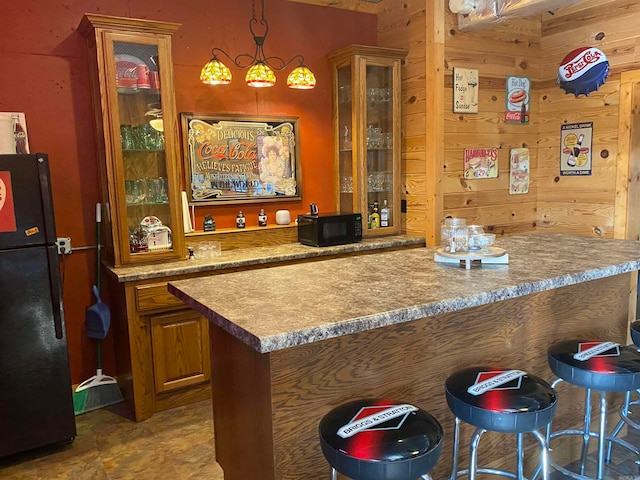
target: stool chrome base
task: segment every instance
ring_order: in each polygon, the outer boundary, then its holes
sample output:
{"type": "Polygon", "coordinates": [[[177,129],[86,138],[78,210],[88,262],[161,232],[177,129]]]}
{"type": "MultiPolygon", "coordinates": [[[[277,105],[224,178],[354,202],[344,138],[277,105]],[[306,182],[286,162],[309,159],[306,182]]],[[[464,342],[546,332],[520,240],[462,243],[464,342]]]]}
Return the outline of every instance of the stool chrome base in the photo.
{"type": "MultiPolygon", "coordinates": [[[[551,433],[551,423],[547,431],[546,440],[548,445],[551,445],[551,440],[559,437],[573,435],[582,437],[582,447],[580,461],[580,473],[574,472],[560,465],[554,461],[553,456],[550,457],[549,463],[553,469],[560,472],[565,475],[578,480],[591,480],[595,477],[585,475],[586,465],[590,438],[598,438],[596,479],[601,480],[604,476],[604,472],[605,464],[609,462],[610,458],[611,444],[616,443],[630,450],[636,454],[640,454],[640,450],[623,440],[614,437],[622,429],[622,425],[617,426],[611,437],[606,434],[607,396],[605,391],[597,391],[600,398],[599,405],[599,423],[597,432],[591,431],[591,399],[592,389],[586,389],[585,400],[585,412],[582,430],[570,429],[562,430],[551,433]],[[608,449],[604,447],[608,443],[608,449]]],[[[563,379],[558,378],[552,383],[552,387],[556,387],[563,379]]]]}
{"type": "MultiPolygon", "coordinates": [[[[480,428],[476,428],[470,442],[470,465],[468,469],[458,470],[459,436],[460,425],[462,421],[457,417],[455,418],[453,457],[453,463],[452,470],[449,480],[454,480],[459,477],[464,476],[468,476],[469,480],[475,480],[477,474],[485,474],[501,476],[518,480],[526,480],[524,473],[524,458],[523,439],[524,433],[517,433],[517,443],[516,447],[517,461],[516,473],[500,469],[485,467],[478,467],[477,463],[478,459],[478,448],[481,437],[487,430],[480,428]]],[[[549,475],[549,451],[546,439],[540,432],[536,431],[527,432],[535,436],[541,448],[541,457],[540,464],[531,478],[535,480],[541,471],[543,480],[547,480],[549,475]]]]}
{"type": "MultiPolygon", "coordinates": [[[[621,418],[609,437],[608,440],[608,446],[605,460],[608,464],[611,460],[612,443],[616,443],[628,449],[637,455],[640,455],[640,449],[639,449],[625,440],[617,438],[618,435],[625,424],[636,430],[640,430],[640,424],[634,421],[629,418],[629,410],[632,405],[640,405],[640,400],[631,401],[631,396],[632,392],[626,392],[625,401],[619,412],[621,418]]],[[[640,395],[640,390],[636,392],[640,395]]],[[[636,463],[640,461],[639,459],[636,463]]]]}

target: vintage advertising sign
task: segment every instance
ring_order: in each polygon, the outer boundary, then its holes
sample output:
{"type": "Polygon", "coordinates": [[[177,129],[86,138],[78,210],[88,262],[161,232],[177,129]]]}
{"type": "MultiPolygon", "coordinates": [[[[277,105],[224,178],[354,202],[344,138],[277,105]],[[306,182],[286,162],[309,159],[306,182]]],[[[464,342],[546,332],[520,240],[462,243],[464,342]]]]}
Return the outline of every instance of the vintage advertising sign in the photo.
{"type": "Polygon", "coordinates": [[[498,148],[476,148],[474,149],[465,149],[464,154],[464,179],[470,179],[495,178],[498,176],[498,148]]]}
{"type": "Polygon", "coordinates": [[[285,199],[300,199],[300,163],[298,153],[298,117],[260,117],[218,116],[202,114],[181,114],[186,157],[185,171],[187,175],[186,184],[190,190],[189,204],[209,204],[224,202],[242,203],[285,199]]]}
{"type": "Polygon", "coordinates": [[[0,171],[0,232],[16,232],[16,222],[11,179],[11,175],[9,171],[0,171]]]}
{"type": "Polygon", "coordinates": [[[453,67],[453,112],[458,113],[478,113],[478,79],[479,77],[477,69],[468,69],[453,67]]]}
{"type": "Polygon", "coordinates": [[[581,94],[588,96],[590,92],[598,90],[600,86],[604,84],[608,76],[609,70],[609,63],[605,54],[600,50],[596,48],[583,47],[571,51],[562,61],[558,71],[558,75],[557,79],[560,86],[567,93],[572,93],[577,97],[581,94]]]}
{"type": "Polygon", "coordinates": [[[573,124],[563,124],[561,127],[561,144],[560,167],[560,175],[565,176],[592,175],[592,145],[593,121],[573,124]]]}
{"type": "Polygon", "coordinates": [[[515,148],[510,150],[510,183],[509,194],[526,194],[529,190],[530,175],[529,158],[529,148],[515,148]]]}
{"type": "Polygon", "coordinates": [[[506,76],[505,115],[505,123],[514,124],[528,124],[530,115],[530,88],[531,82],[528,77],[506,76]]]}

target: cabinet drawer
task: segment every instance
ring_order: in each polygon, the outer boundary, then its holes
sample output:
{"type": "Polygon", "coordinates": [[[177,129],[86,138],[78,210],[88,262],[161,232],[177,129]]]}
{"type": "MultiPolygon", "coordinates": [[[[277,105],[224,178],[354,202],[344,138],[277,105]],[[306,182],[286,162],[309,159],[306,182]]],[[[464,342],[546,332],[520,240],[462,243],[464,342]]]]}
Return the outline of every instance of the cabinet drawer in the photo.
{"type": "Polygon", "coordinates": [[[167,291],[167,282],[162,283],[137,286],[135,287],[136,307],[138,311],[147,311],[154,310],[165,307],[172,307],[184,305],[182,301],[167,291]]]}

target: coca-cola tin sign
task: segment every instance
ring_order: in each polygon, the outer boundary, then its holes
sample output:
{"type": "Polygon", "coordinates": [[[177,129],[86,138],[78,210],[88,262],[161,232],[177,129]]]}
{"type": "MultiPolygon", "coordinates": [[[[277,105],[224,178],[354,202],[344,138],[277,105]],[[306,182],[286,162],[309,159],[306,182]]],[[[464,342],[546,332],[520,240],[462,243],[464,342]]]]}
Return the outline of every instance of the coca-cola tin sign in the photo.
{"type": "Polygon", "coordinates": [[[604,84],[608,76],[609,70],[609,63],[605,54],[600,50],[594,47],[583,47],[574,50],[567,55],[562,61],[558,73],[558,82],[561,88],[567,93],[572,93],[577,97],[583,93],[586,97],[592,92],[598,90],[600,86],[604,84]]]}
{"type": "Polygon", "coordinates": [[[508,76],[506,78],[505,107],[505,123],[516,124],[528,124],[530,115],[530,92],[531,82],[528,77],[508,76]]]}

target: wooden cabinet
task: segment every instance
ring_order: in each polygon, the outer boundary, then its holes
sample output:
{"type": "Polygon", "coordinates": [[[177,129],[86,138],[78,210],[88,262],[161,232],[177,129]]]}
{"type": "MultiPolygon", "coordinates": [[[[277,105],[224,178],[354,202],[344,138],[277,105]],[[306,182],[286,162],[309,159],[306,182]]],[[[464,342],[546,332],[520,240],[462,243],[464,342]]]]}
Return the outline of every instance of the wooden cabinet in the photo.
{"type": "Polygon", "coordinates": [[[203,317],[192,310],[183,310],[177,312],[155,315],[150,318],[153,361],[156,392],[162,393],[210,381],[210,372],[208,321],[203,317]]]}
{"type": "Polygon", "coordinates": [[[333,95],[334,151],[336,178],[336,210],[341,213],[363,213],[363,235],[390,234],[400,232],[400,160],[401,142],[400,92],[401,84],[400,70],[401,62],[407,52],[403,50],[365,46],[353,45],[328,55],[333,67],[333,95]]]}
{"type": "Polygon", "coordinates": [[[88,38],[99,152],[103,213],[103,222],[106,226],[104,242],[108,260],[115,266],[181,258],[185,258],[183,223],[181,214],[179,145],[171,53],[171,36],[180,24],[87,14],[81,22],[80,31],[88,38]]]}

